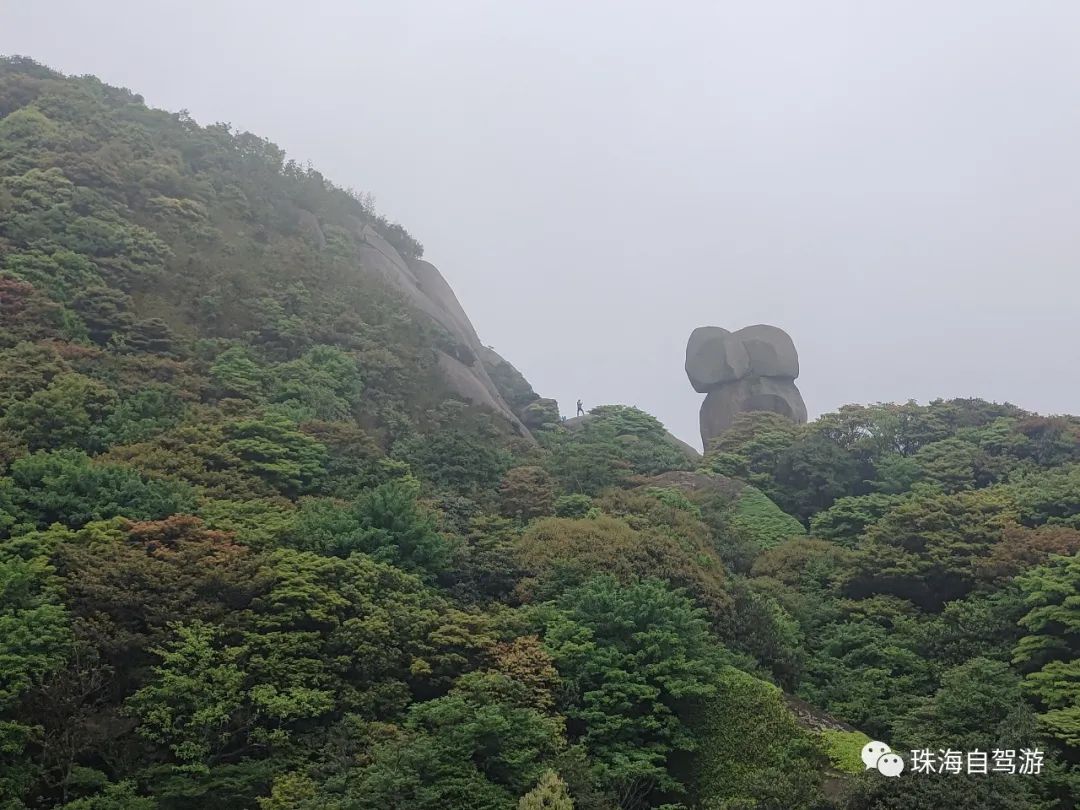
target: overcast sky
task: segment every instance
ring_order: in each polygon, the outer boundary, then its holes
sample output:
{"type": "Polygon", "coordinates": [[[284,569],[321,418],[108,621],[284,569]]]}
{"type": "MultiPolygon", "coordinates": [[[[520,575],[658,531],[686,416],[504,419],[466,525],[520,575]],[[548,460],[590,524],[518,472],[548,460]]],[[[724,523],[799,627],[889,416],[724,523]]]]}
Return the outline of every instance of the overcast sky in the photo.
{"type": "Polygon", "coordinates": [[[849,403],[976,395],[1044,412],[1080,412],[1080,48],[1080,4],[1073,2],[750,2],[342,0],[270,1],[0,0],[0,53],[28,55],[66,73],[89,73],[141,93],[152,106],[187,110],[202,123],[226,121],[269,138],[340,184],[373,193],[380,211],[409,228],[453,287],[484,341],[517,365],[542,395],[556,397],[567,414],[575,404],[632,403],[658,416],[679,436],[699,446],[697,411],[702,397],[692,391],[682,368],[686,337],[699,324],[736,328],[766,321],[789,331],[801,355],[801,387],[812,417],[849,403]]]}

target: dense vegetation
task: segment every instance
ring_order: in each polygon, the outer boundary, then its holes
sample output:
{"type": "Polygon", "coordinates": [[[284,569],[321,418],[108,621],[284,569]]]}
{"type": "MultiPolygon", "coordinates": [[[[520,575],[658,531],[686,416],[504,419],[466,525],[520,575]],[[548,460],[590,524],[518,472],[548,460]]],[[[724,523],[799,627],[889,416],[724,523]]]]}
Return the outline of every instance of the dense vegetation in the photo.
{"type": "MultiPolygon", "coordinates": [[[[1070,808],[1080,780],[1080,420],[1041,417],[977,400],[846,408],[800,427],[768,414],[746,414],[702,461],[689,461],[654,418],[629,407],[606,406],[575,426],[550,424],[524,439],[496,416],[453,399],[435,368],[446,335],[359,269],[356,227],[370,224],[405,255],[419,256],[421,245],[358,198],[256,137],[144,107],[138,97],[88,78],[68,79],[21,58],[0,63],[0,808],[144,810],[155,808],[581,810],[804,808],[1070,808]],[[857,760],[866,733],[904,748],[1044,748],[1043,774],[882,778],[857,760]],[[793,709],[797,697],[818,709],[812,722],[793,709]]],[[[529,405],[516,376],[499,374],[508,403],[529,405]]]]}

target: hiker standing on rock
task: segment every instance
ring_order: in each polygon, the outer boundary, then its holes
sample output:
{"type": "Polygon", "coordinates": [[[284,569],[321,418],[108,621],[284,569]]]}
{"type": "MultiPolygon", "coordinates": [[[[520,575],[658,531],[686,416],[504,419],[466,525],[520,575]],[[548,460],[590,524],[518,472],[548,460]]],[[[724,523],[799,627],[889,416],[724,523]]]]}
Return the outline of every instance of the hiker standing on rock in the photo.
{"type": "Polygon", "coordinates": [[[584,415],[582,400],[578,398],[577,403],[577,415],[580,416],[584,415]]]}

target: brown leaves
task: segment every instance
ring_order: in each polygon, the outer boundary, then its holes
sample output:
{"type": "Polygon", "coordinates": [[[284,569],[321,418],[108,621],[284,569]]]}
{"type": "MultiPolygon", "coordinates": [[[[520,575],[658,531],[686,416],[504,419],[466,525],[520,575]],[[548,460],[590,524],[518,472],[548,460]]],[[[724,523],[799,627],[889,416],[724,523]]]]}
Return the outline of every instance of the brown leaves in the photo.
{"type": "Polygon", "coordinates": [[[121,540],[112,532],[81,542],[61,542],[56,552],[58,567],[66,581],[67,601],[75,620],[76,632],[102,651],[102,655],[124,669],[139,661],[146,649],[162,642],[170,622],[196,619],[230,625],[230,616],[246,608],[260,586],[259,563],[246,547],[236,544],[228,533],[205,529],[198,518],[179,514],[164,520],[121,524],[121,540]]]}

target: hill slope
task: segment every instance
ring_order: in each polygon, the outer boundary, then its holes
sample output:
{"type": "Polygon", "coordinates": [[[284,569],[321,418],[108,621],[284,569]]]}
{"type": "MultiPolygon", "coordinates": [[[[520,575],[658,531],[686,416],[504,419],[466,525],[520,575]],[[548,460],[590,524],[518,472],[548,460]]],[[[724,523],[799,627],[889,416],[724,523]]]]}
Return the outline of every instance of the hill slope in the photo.
{"type": "Polygon", "coordinates": [[[408,232],[258,137],[146,108],[134,94],[13,58],[0,63],[0,808],[209,808],[715,808],[1068,807],[1077,786],[1080,620],[1080,423],[978,401],[847,407],[802,427],[763,413],[742,416],[704,461],[686,453],[649,414],[609,405],[565,425],[511,365],[482,345],[452,292],[408,232]],[[1041,775],[909,775],[893,781],[861,768],[862,731],[905,749],[1043,749],[1047,764],[1041,775]]]}

